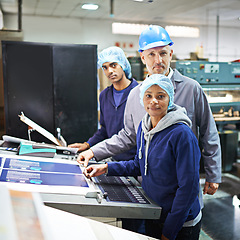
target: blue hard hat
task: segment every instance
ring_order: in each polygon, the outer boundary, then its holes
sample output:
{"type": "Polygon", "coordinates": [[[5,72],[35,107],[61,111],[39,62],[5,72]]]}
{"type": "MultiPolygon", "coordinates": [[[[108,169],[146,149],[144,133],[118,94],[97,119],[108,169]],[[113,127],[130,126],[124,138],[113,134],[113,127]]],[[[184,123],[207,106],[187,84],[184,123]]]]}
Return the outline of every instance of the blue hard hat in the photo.
{"type": "Polygon", "coordinates": [[[125,55],[124,51],[121,48],[114,46],[107,48],[100,52],[98,56],[98,68],[101,68],[103,63],[108,62],[115,62],[119,64],[122,68],[125,73],[126,76],[129,80],[132,76],[131,70],[131,66],[128,60],[125,55]]]}
{"type": "Polygon", "coordinates": [[[152,48],[157,47],[169,45],[169,46],[173,45],[173,42],[170,37],[168,33],[163,27],[155,25],[151,25],[141,33],[139,39],[139,52],[152,48]]]}

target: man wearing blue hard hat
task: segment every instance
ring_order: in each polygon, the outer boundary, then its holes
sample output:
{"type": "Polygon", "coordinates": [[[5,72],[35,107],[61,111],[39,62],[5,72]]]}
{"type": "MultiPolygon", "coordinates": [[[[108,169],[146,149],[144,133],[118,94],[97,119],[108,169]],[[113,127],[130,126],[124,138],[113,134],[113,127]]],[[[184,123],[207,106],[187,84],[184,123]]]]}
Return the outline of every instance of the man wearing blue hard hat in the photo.
{"type": "MultiPolygon", "coordinates": [[[[191,128],[195,135],[199,140],[199,145],[201,146],[202,160],[204,163],[206,178],[205,186],[203,190],[204,194],[212,195],[216,192],[221,181],[221,149],[219,136],[213,116],[205,94],[199,84],[194,80],[184,76],[175,69],[171,69],[170,64],[173,53],[172,47],[173,43],[166,30],[160,26],[155,25],[151,25],[142,32],[139,38],[139,50],[142,62],[146,65],[149,75],[156,74],[163,74],[169,78],[172,82],[174,87],[174,103],[186,109],[188,116],[192,122],[191,128]]],[[[92,147],[87,151],[79,155],[78,161],[87,165],[89,160],[94,156],[98,160],[100,160],[128,149],[136,144],[136,135],[139,124],[145,114],[145,110],[139,102],[140,84],[130,92],[127,102],[124,117],[124,128],[116,135],[92,147]]]]}
{"type": "Polygon", "coordinates": [[[173,53],[172,47],[173,43],[165,29],[159,26],[152,25],[142,32],[139,39],[139,50],[142,62],[146,65],[149,75],[159,73],[166,75],[173,81],[175,95],[174,96],[175,101],[174,102],[180,106],[185,107],[188,115],[192,122],[192,130],[199,139],[200,145],[202,149],[202,159],[204,162],[204,166],[206,174],[206,181],[203,193],[212,195],[217,191],[219,183],[221,182],[221,150],[219,137],[214,119],[213,118],[211,110],[201,86],[195,81],[182,75],[175,68],[174,70],[170,68],[170,64],[173,53]]]}
{"type": "Polygon", "coordinates": [[[145,30],[141,33],[139,40],[139,51],[141,56],[142,62],[146,65],[149,75],[157,73],[166,75],[166,77],[169,73],[170,67],[170,62],[172,58],[173,50],[169,47],[173,45],[173,43],[170,37],[165,29],[159,26],[151,25],[145,30]]]}

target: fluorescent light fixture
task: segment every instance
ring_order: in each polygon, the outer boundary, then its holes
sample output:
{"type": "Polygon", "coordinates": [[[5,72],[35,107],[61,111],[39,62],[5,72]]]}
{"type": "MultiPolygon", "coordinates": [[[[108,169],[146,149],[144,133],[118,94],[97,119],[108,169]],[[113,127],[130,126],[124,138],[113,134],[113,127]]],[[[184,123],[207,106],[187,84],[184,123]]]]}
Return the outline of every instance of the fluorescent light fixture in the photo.
{"type": "Polygon", "coordinates": [[[82,9],[89,10],[97,10],[99,6],[96,4],[83,4],[82,7],[82,9]]]}
{"type": "Polygon", "coordinates": [[[145,0],[132,0],[138,2],[143,2],[145,0]]]}
{"type": "Polygon", "coordinates": [[[134,35],[140,35],[142,31],[148,27],[148,25],[140,24],[135,24],[123,23],[119,23],[116,22],[112,23],[112,32],[113,34],[117,34],[134,35]]]}
{"type": "Polygon", "coordinates": [[[233,100],[233,96],[229,94],[227,94],[223,97],[215,97],[207,96],[207,99],[209,103],[225,103],[232,102],[233,100]]]}
{"type": "Polygon", "coordinates": [[[168,32],[171,37],[181,37],[198,38],[199,36],[199,28],[195,27],[178,26],[166,26],[165,28],[167,32],[168,32]]]}

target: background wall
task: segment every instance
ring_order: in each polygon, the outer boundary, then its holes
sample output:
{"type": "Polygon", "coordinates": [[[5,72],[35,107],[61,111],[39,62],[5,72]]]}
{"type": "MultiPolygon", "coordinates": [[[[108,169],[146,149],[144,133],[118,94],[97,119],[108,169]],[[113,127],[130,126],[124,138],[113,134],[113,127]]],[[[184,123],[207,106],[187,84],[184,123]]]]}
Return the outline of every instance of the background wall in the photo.
{"type": "MultiPolygon", "coordinates": [[[[111,29],[112,20],[98,21],[89,19],[67,18],[54,18],[30,16],[23,16],[22,20],[23,36],[24,41],[41,42],[64,43],[96,44],[98,45],[98,50],[111,46],[118,42],[122,45],[120,45],[125,51],[128,56],[136,56],[138,47],[138,36],[128,35],[112,34],[111,29]],[[129,48],[129,44],[133,44],[133,48],[129,48]],[[126,45],[125,49],[123,46],[124,42],[126,45]]],[[[177,58],[182,59],[189,58],[191,52],[195,52],[197,47],[203,45],[203,58],[209,58],[209,61],[232,61],[240,58],[240,34],[239,28],[231,28],[221,27],[221,21],[220,23],[218,45],[219,43],[218,56],[218,60],[216,56],[217,52],[216,45],[217,40],[216,35],[216,23],[211,23],[207,26],[198,26],[200,30],[200,38],[171,38],[174,42],[174,52],[177,58]]],[[[17,28],[17,17],[12,15],[6,15],[4,19],[5,25],[8,29],[17,28]]],[[[158,24],[163,26],[160,21],[158,24]]]]}
{"type": "MultiPolygon", "coordinates": [[[[23,32],[0,32],[0,40],[14,40],[34,42],[53,43],[86,44],[96,44],[99,51],[107,47],[115,45],[118,42],[125,52],[128,57],[133,56],[133,57],[138,56],[138,40],[139,36],[129,35],[120,35],[112,34],[112,19],[104,20],[98,20],[74,18],[66,18],[30,16],[22,15],[22,26],[23,32]]],[[[202,26],[199,26],[200,34],[199,38],[171,38],[174,42],[173,48],[176,58],[181,59],[186,59],[190,58],[190,52],[196,52],[196,47],[203,46],[203,58],[207,58],[210,61],[220,61],[225,62],[240,59],[240,31],[239,27],[231,27],[233,28],[221,27],[221,20],[219,24],[218,53],[218,58],[217,55],[217,35],[216,22],[204,22],[202,26]]],[[[0,65],[0,137],[4,132],[4,116],[3,89],[2,70],[0,65]]],[[[17,15],[9,14],[4,14],[4,24],[7,29],[18,29],[18,22],[17,15]]],[[[103,90],[110,83],[102,72],[103,71],[99,70],[99,91],[103,90]]],[[[158,24],[164,27],[165,25],[159,21],[158,24]]],[[[0,54],[0,63],[1,61],[1,52],[0,54]]]]}

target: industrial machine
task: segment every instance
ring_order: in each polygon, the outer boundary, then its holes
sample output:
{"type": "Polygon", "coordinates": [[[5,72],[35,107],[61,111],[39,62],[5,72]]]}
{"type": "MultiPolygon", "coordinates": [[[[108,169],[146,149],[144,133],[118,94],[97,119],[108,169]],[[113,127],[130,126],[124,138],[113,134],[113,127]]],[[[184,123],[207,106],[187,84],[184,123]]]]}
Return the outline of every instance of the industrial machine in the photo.
{"type": "MultiPolygon", "coordinates": [[[[146,196],[139,183],[134,177],[114,176],[101,176],[95,177],[90,180],[85,177],[83,173],[84,168],[75,161],[77,157],[77,148],[70,148],[62,145],[61,137],[55,138],[54,135],[27,117],[23,113],[19,116],[20,120],[49,140],[54,144],[41,143],[15,137],[4,135],[0,141],[0,183],[6,183],[8,187],[14,186],[18,190],[21,188],[26,187],[25,191],[29,189],[41,193],[41,198],[46,205],[83,216],[100,217],[128,218],[147,219],[160,219],[161,208],[154,203],[146,196]]],[[[96,160],[92,158],[88,164],[97,164],[96,160]]]]}
{"type": "Polygon", "coordinates": [[[196,61],[173,61],[171,66],[184,75],[196,80],[202,87],[207,97],[209,103],[219,132],[222,150],[223,171],[232,171],[232,163],[237,159],[238,138],[240,126],[240,118],[239,114],[240,108],[240,62],[218,62],[196,61]]]}
{"type": "MultiPolygon", "coordinates": [[[[146,196],[140,184],[134,177],[114,176],[106,176],[104,175],[88,179],[83,175],[83,167],[78,165],[75,160],[77,155],[72,155],[67,156],[61,153],[56,152],[54,157],[45,154],[48,144],[46,144],[45,151],[38,151],[38,156],[28,153],[19,155],[19,147],[10,147],[4,146],[5,140],[0,140],[0,186],[3,184],[9,188],[15,190],[39,192],[42,200],[45,205],[52,207],[82,216],[94,217],[152,219],[160,219],[161,207],[156,204],[146,196]]],[[[21,144],[31,143],[29,141],[21,142],[21,144]]],[[[89,163],[97,163],[92,159],[89,163]]],[[[30,153],[34,153],[35,150],[41,150],[36,148],[30,153]]],[[[7,143],[10,144],[9,140],[7,143]]]]}

